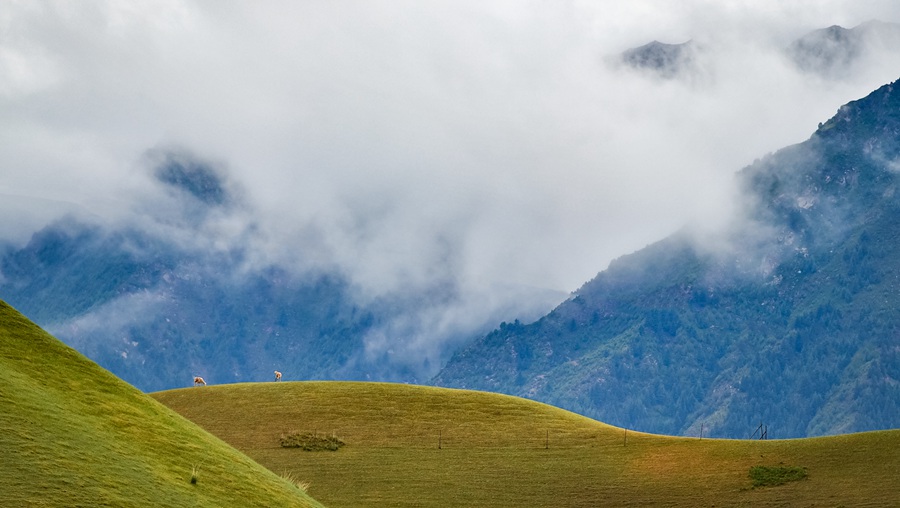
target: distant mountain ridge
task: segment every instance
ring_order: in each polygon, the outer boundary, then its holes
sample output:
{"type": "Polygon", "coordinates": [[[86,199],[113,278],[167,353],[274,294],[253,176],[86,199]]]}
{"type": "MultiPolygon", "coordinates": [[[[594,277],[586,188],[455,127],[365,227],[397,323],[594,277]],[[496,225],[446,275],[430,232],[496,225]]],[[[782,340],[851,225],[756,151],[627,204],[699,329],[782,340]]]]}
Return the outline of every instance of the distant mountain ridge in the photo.
{"type": "Polygon", "coordinates": [[[872,49],[887,49],[900,47],[900,24],[873,20],[849,29],[836,25],[811,32],[793,42],[787,49],[787,54],[800,69],[832,77],[839,76],[852,72],[856,62],[872,49]]]}
{"type": "MultiPolygon", "coordinates": [[[[374,302],[366,307],[355,304],[346,281],[336,274],[317,273],[302,277],[275,266],[247,272],[243,267],[240,252],[200,253],[187,251],[133,229],[110,230],[76,221],[61,221],[37,233],[25,248],[9,249],[0,259],[0,294],[71,345],[132,384],[149,391],[188,385],[195,374],[215,383],[268,380],[274,370],[282,370],[290,379],[369,379],[414,380],[418,374],[379,358],[366,360],[364,335],[395,315],[395,301],[374,302]]],[[[449,298],[446,294],[434,293],[431,298],[449,298]]]]}
{"type": "MultiPolygon", "coordinates": [[[[900,24],[873,20],[849,29],[836,25],[806,33],[789,44],[784,50],[785,56],[801,71],[832,79],[844,78],[858,71],[859,63],[879,51],[891,51],[900,46],[900,24]]],[[[706,47],[692,40],[675,44],[663,43],[655,40],[641,46],[627,49],[618,55],[616,61],[632,69],[645,72],[664,79],[678,79],[696,74],[708,64],[704,54],[706,47]]]]}
{"type": "Polygon", "coordinates": [[[628,49],[621,54],[621,59],[623,63],[635,69],[645,69],[665,78],[673,78],[685,71],[691,70],[696,64],[695,60],[696,44],[692,41],[676,44],[667,44],[655,40],[640,47],[628,49]]]}
{"type": "MultiPolygon", "coordinates": [[[[425,354],[413,355],[387,348],[370,348],[367,342],[389,332],[393,341],[413,340],[420,331],[415,316],[456,303],[458,290],[451,281],[439,280],[427,287],[360,300],[346,277],[336,269],[302,269],[249,261],[250,244],[257,241],[251,228],[237,233],[239,241],[223,248],[207,241],[203,234],[242,211],[242,195],[218,166],[176,148],[148,152],[150,172],[158,187],[159,199],[166,199],[162,217],[147,217],[144,225],[104,224],[69,215],[34,233],[27,245],[0,245],[0,296],[61,339],[139,389],[153,391],[189,385],[196,374],[213,383],[268,380],[279,369],[287,379],[332,379],[422,382],[434,375],[450,348],[485,331],[505,316],[537,316],[563,299],[556,293],[530,289],[525,300],[536,303],[539,312],[517,300],[485,317],[483,323],[444,326],[442,343],[425,354]]],[[[303,263],[300,252],[295,263],[303,263]]]]}
{"type": "Polygon", "coordinates": [[[698,240],[688,229],[614,262],[553,311],[532,324],[506,323],[455,355],[434,381],[436,385],[495,391],[534,398],[620,426],[667,434],[696,435],[702,426],[713,437],[743,437],[765,421],[772,437],[796,437],[900,427],[900,208],[897,192],[900,151],[900,86],[897,81],[843,107],[805,142],[777,151],[738,173],[747,200],[744,214],[728,229],[728,237],[698,240]]]}

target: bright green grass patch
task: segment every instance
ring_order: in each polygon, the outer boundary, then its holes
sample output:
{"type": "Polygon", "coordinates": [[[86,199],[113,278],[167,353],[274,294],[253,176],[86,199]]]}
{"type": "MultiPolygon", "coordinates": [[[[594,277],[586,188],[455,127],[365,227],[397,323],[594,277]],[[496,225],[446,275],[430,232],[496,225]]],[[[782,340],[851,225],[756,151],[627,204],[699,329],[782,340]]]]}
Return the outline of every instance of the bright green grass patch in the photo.
{"type": "Polygon", "coordinates": [[[284,435],[280,438],[280,445],[285,448],[297,448],[304,451],[336,451],[346,444],[334,435],[330,436],[319,436],[314,433],[299,433],[295,432],[284,435]]]}
{"type": "Polygon", "coordinates": [[[151,398],[122,381],[52,337],[4,303],[0,301],[0,507],[133,507],[186,506],[202,508],[239,507],[320,507],[291,482],[275,474],[151,398]]]}
{"type": "Polygon", "coordinates": [[[811,439],[750,441],[665,437],[625,431],[554,407],[519,398],[481,392],[383,383],[321,382],[236,384],[160,392],[152,395],[277,473],[287,473],[309,482],[309,493],[330,507],[533,507],[662,506],[673,507],[894,506],[900,490],[896,475],[900,468],[900,430],[811,439]],[[302,453],[276,445],[280,436],[296,429],[307,429],[337,435],[350,444],[336,453],[302,453]],[[804,464],[810,477],[775,489],[752,489],[747,470],[758,464],[804,464]]]}
{"type": "Polygon", "coordinates": [[[798,481],[807,478],[808,474],[806,468],[795,466],[754,466],[750,468],[749,475],[752,481],[754,487],[765,487],[782,485],[789,482],[798,481]]]}

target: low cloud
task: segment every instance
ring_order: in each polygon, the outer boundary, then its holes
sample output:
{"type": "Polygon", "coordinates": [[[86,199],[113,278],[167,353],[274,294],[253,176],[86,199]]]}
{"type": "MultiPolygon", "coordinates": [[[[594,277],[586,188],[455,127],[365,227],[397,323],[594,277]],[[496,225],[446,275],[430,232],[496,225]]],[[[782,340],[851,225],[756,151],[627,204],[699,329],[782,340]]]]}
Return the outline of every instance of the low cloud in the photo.
{"type": "Polygon", "coordinates": [[[114,350],[125,357],[140,345],[130,337],[129,328],[154,320],[158,310],[163,309],[172,296],[160,291],[143,291],[120,296],[77,318],[64,323],[53,324],[48,327],[48,331],[61,337],[70,338],[70,345],[86,355],[96,357],[102,349],[92,337],[96,335],[115,337],[117,341],[113,346],[114,350]]]}
{"type": "MultiPolygon", "coordinates": [[[[63,203],[109,221],[184,231],[181,239],[226,248],[237,243],[249,246],[251,263],[340,271],[352,281],[362,301],[447,281],[456,287],[458,301],[449,312],[466,315],[473,302],[494,302],[495,287],[531,287],[570,292],[604,268],[611,259],[645,246],[692,220],[716,225],[729,213],[734,172],[762,155],[807,138],[838,106],[900,76],[900,56],[874,44],[852,75],[834,79],[801,71],[783,52],[791,42],[812,30],[838,24],[850,28],[870,19],[900,21],[896,2],[684,2],[642,1],[617,4],[486,2],[259,2],[252,4],[172,0],[147,6],[109,2],[11,2],[0,7],[0,154],[3,164],[0,194],[19,201],[0,235],[23,242],[22,219],[32,227],[50,218],[44,202],[63,203]],[[147,152],[161,146],[176,146],[227,168],[228,183],[242,190],[241,205],[196,225],[164,220],[173,204],[147,167],[147,152]],[[689,79],[664,79],[607,64],[610,58],[651,41],[698,43],[697,69],[689,79]]],[[[446,322],[441,315],[410,316],[418,329],[446,322]]],[[[372,348],[390,349],[373,338],[372,348]]]]}

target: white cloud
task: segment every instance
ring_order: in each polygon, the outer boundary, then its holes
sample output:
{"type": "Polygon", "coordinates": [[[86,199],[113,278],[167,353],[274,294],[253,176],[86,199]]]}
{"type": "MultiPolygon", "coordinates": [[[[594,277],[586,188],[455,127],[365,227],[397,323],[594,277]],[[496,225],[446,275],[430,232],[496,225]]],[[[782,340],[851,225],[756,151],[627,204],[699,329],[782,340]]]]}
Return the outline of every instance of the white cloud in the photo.
{"type": "MultiPolygon", "coordinates": [[[[244,188],[262,243],[258,259],[340,266],[370,296],[447,277],[479,299],[496,283],[573,290],[613,259],[663,237],[690,219],[724,216],[732,174],[758,156],[804,139],[842,104],[900,76],[899,58],[883,53],[852,78],[832,82],[798,73],[778,51],[804,32],[836,23],[849,27],[872,18],[900,22],[900,8],[893,2],[662,1],[608,2],[226,2],[173,0],[165,2],[4,2],[0,8],[0,193],[74,203],[111,219],[126,220],[155,202],[140,158],[149,148],[174,144],[227,164],[231,177],[244,188]],[[661,81],[606,65],[607,57],[654,39],[675,43],[693,39],[703,44],[703,72],[694,79],[661,81]]],[[[27,216],[40,215],[40,200],[27,216]]]]}

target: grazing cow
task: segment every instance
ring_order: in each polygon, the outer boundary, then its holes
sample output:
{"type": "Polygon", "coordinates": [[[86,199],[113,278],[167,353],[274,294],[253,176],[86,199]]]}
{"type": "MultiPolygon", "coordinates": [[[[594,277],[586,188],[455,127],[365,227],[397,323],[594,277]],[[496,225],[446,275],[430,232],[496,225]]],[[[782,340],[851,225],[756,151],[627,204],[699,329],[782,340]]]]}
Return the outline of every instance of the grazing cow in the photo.
{"type": "Polygon", "coordinates": [[[281,380],[282,376],[282,373],[276,370],[277,371],[274,371],[275,376],[275,380],[276,382],[281,380]]]}
{"type": "Polygon", "coordinates": [[[201,385],[206,386],[206,382],[205,381],[202,377],[196,376],[194,378],[194,385],[197,386],[201,385]]]}

